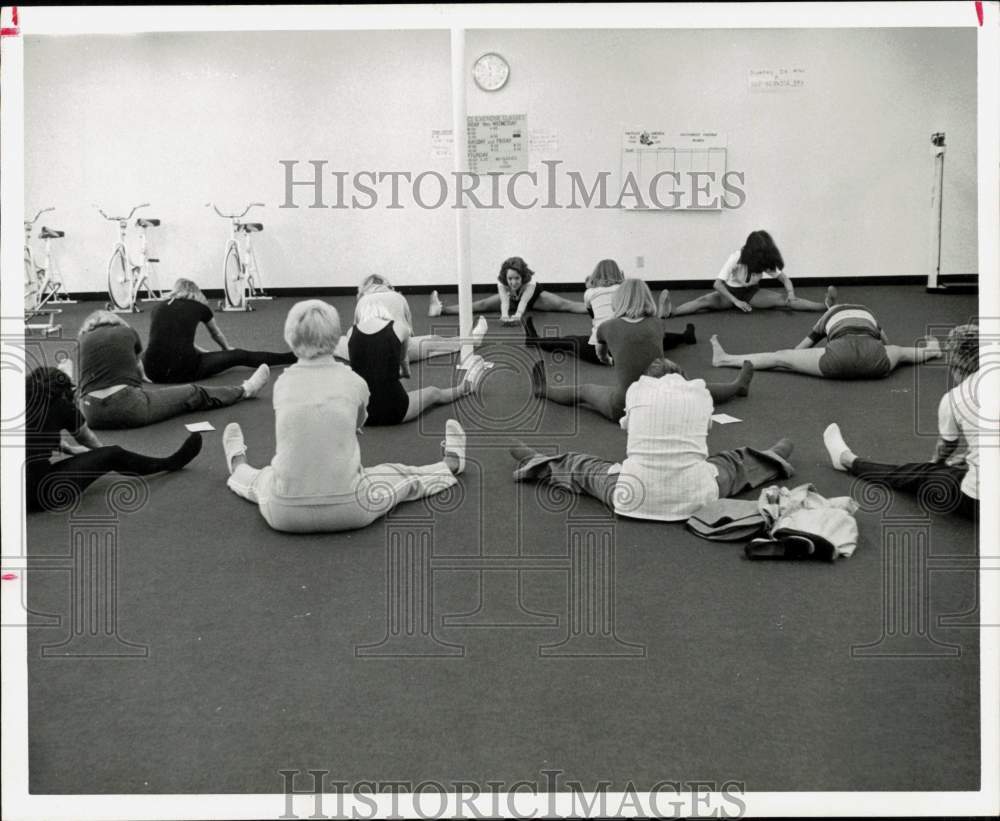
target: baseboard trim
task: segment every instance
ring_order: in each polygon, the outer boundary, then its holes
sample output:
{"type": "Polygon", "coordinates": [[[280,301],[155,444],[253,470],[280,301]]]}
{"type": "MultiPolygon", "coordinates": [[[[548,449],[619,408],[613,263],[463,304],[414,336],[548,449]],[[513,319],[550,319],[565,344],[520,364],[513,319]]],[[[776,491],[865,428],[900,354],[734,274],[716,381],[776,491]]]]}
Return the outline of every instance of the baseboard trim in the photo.
{"type": "MultiPolygon", "coordinates": [[[[818,287],[827,285],[846,286],[927,285],[927,277],[915,275],[896,276],[866,276],[845,277],[823,280],[817,278],[795,277],[793,282],[804,287],[818,287]]],[[[336,297],[356,295],[357,287],[329,286],[272,288],[266,292],[273,297],[336,297]]],[[[978,274],[952,274],[940,276],[939,280],[945,287],[937,289],[926,288],[929,293],[978,293],[978,274]]],[[[680,280],[647,280],[647,284],[655,291],[663,288],[678,289],[711,289],[713,279],[684,279],[680,280]]],[[[405,285],[398,288],[401,293],[415,295],[428,294],[435,289],[451,295],[456,291],[454,283],[440,285],[405,285]]],[[[545,290],[556,292],[579,292],[583,290],[582,283],[552,283],[544,282],[545,290]]],[[[107,301],[106,292],[78,292],[71,294],[72,298],[82,301],[107,301]]],[[[223,294],[221,289],[202,289],[209,300],[221,299],[223,294]]],[[[495,292],[495,285],[487,283],[472,286],[475,291],[484,293],[495,292]]],[[[763,283],[763,287],[781,287],[780,283],[772,281],[763,283]]]]}

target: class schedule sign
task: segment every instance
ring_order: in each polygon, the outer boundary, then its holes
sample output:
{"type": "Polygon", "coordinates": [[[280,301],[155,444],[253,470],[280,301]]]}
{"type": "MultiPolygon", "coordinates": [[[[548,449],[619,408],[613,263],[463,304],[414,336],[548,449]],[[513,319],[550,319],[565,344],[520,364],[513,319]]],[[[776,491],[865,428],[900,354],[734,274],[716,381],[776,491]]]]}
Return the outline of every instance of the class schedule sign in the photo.
{"type": "Polygon", "coordinates": [[[518,115],[480,115],[467,117],[469,171],[480,174],[495,172],[504,173],[514,173],[527,170],[529,162],[529,138],[525,114],[518,115]]]}

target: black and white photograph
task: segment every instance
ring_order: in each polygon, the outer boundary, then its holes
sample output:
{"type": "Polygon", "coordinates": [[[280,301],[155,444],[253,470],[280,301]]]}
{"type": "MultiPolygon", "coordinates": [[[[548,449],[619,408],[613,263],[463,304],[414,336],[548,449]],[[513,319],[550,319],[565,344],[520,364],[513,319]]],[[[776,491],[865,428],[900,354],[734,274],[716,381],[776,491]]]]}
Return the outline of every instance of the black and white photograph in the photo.
{"type": "Polygon", "coordinates": [[[0,11],[0,196],[2,200],[2,818],[36,819],[996,816],[1000,811],[1000,521],[1000,3],[961,2],[12,7],[0,11]],[[14,288],[20,248],[24,300],[14,288]]]}

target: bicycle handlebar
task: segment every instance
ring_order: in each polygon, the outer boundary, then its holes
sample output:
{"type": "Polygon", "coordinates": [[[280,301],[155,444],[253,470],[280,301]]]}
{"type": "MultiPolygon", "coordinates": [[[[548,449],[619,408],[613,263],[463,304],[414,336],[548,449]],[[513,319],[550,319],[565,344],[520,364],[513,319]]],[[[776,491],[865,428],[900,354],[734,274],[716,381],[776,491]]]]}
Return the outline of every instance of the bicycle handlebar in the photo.
{"type": "Polygon", "coordinates": [[[38,211],[31,221],[25,220],[25,223],[32,225],[36,222],[42,214],[48,212],[56,210],[54,207],[48,207],[38,211]]]}
{"type": "Polygon", "coordinates": [[[113,221],[128,221],[138,209],[148,207],[151,203],[143,203],[133,207],[127,217],[108,216],[98,205],[94,204],[93,205],[105,219],[113,221]]]}
{"type": "Polygon", "coordinates": [[[241,214],[226,214],[220,211],[218,207],[215,203],[210,202],[206,203],[205,207],[212,207],[220,217],[232,219],[239,219],[246,215],[252,207],[266,207],[264,203],[257,202],[248,204],[241,214]]]}

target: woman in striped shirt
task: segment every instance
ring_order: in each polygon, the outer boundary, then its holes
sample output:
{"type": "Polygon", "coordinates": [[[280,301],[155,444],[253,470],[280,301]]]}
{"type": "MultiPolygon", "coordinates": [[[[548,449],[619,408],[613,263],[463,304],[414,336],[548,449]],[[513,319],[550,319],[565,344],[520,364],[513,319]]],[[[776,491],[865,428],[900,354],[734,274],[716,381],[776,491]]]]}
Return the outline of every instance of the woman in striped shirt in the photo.
{"type": "Polygon", "coordinates": [[[795,348],[764,353],[744,354],[728,354],[714,334],[710,339],[713,349],[713,367],[741,367],[745,361],[751,362],[755,369],[776,369],[833,379],[879,379],[885,377],[901,364],[916,364],[942,357],[942,348],[935,337],[926,337],[922,346],[904,347],[890,344],[872,311],[862,305],[843,304],[829,308],[810,332],[795,348]],[[828,342],[824,348],[813,347],[825,338],[828,342]]]}

